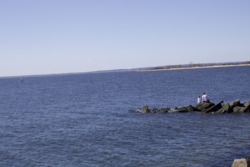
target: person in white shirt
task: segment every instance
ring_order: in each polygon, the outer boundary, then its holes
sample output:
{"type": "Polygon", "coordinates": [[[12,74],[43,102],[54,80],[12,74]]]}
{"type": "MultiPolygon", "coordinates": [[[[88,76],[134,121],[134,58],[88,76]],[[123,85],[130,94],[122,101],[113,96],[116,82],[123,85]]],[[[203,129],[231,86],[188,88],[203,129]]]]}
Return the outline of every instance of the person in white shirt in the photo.
{"type": "Polygon", "coordinates": [[[206,102],[207,100],[207,95],[204,93],[203,92],[202,98],[202,102],[206,102]]]}
{"type": "Polygon", "coordinates": [[[199,96],[198,95],[197,104],[201,103],[201,97],[199,96]]]}

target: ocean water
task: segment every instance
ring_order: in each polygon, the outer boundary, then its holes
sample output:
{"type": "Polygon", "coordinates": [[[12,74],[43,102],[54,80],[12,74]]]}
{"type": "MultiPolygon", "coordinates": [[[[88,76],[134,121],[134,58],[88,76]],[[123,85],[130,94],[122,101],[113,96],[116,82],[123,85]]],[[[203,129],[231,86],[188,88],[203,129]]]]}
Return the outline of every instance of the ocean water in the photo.
{"type": "Polygon", "coordinates": [[[210,100],[215,103],[220,101],[229,102],[240,98],[242,102],[250,100],[250,66],[233,67],[147,72],[126,72],[92,73],[39,76],[23,76],[24,82],[18,83],[19,77],[0,78],[0,166],[6,167],[13,166],[60,166],[117,167],[121,166],[134,167],[142,166],[147,167],[182,167],[190,166],[194,167],[231,166],[233,159],[250,157],[250,114],[201,114],[192,112],[188,113],[143,114],[130,111],[148,104],[150,108],[156,108],[195,105],[198,96],[205,92],[210,100]]]}

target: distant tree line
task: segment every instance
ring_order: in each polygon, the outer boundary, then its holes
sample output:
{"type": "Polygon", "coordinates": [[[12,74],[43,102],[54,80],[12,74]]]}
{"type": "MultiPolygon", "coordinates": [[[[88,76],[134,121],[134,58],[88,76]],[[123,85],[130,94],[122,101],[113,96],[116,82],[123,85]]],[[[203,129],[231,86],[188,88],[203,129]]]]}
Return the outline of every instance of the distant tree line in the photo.
{"type": "Polygon", "coordinates": [[[198,64],[193,64],[193,63],[182,65],[171,65],[163,66],[155,67],[151,69],[148,70],[158,70],[171,69],[186,68],[204,67],[212,66],[216,66],[220,65],[224,66],[229,65],[241,65],[250,64],[250,61],[246,61],[242,62],[234,62],[218,63],[214,63],[198,64]]]}

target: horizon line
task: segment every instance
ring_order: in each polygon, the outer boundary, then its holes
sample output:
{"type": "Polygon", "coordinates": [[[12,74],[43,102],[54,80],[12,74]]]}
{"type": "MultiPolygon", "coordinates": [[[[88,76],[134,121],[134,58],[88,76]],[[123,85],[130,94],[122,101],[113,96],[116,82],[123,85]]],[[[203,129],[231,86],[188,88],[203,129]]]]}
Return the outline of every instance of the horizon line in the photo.
{"type": "MultiPolygon", "coordinates": [[[[157,70],[165,70],[162,68],[170,66],[181,66],[185,67],[187,65],[199,65],[197,64],[204,65],[216,65],[231,64],[232,66],[240,64],[244,65],[244,63],[247,63],[246,66],[250,64],[250,61],[236,61],[234,62],[228,62],[210,63],[196,63],[178,64],[172,65],[156,66],[146,67],[128,68],[117,69],[103,70],[90,71],[82,72],[74,72],[56,73],[32,74],[14,75],[0,76],[0,78],[6,78],[29,77],[33,77],[38,76],[36,77],[42,76],[46,76],[63,75],[81,74],[92,73],[101,73],[116,72],[120,72],[137,71],[157,71],[156,68],[161,68],[157,70]]],[[[212,66],[211,68],[213,68],[212,66]]]]}

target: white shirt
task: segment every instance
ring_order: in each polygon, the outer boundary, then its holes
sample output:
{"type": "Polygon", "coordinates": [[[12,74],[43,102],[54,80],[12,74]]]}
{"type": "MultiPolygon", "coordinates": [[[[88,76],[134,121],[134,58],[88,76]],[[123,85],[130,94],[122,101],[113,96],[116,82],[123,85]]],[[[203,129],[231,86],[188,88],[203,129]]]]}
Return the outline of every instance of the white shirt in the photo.
{"type": "Polygon", "coordinates": [[[199,97],[198,96],[197,103],[201,103],[201,98],[199,97]]]}
{"type": "Polygon", "coordinates": [[[206,95],[202,95],[202,101],[204,101],[202,102],[207,101],[207,95],[205,94],[206,95]]]}

